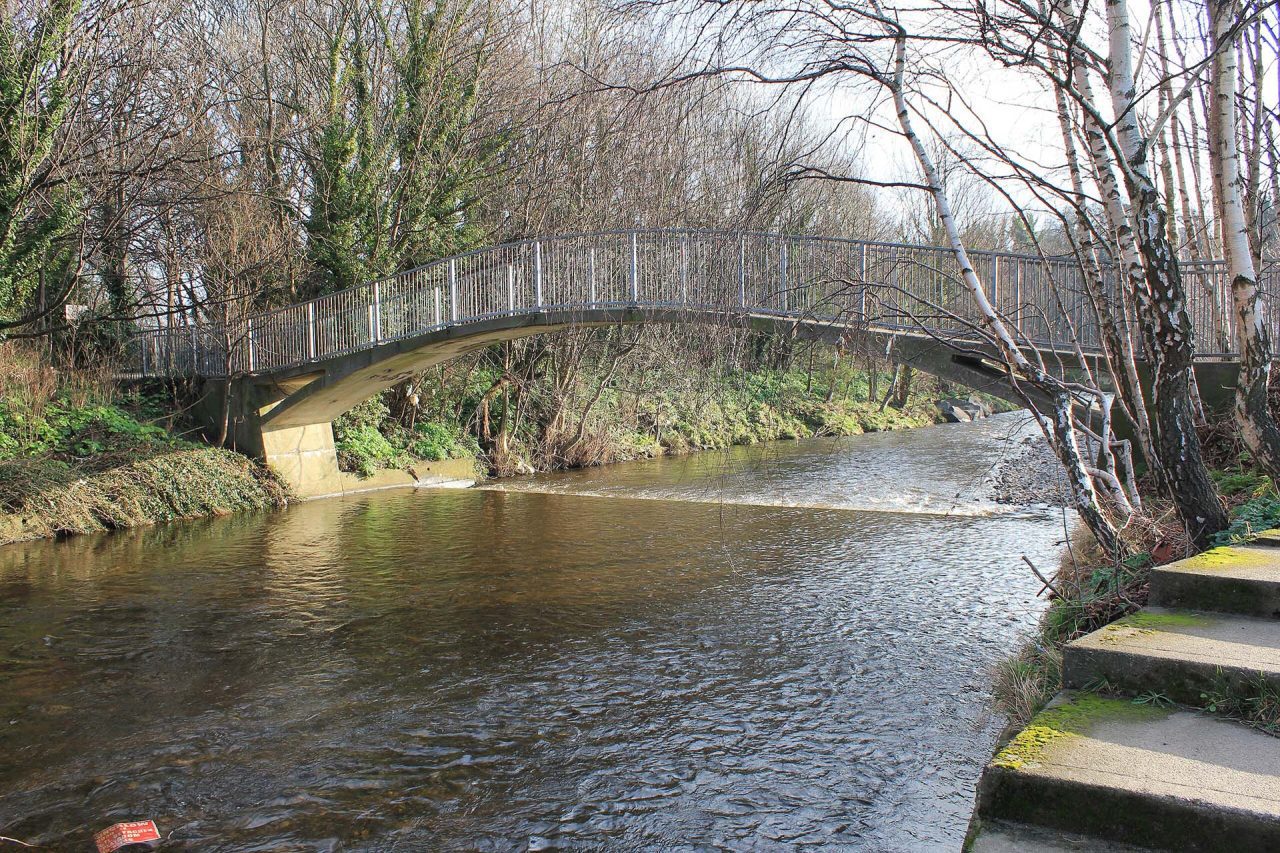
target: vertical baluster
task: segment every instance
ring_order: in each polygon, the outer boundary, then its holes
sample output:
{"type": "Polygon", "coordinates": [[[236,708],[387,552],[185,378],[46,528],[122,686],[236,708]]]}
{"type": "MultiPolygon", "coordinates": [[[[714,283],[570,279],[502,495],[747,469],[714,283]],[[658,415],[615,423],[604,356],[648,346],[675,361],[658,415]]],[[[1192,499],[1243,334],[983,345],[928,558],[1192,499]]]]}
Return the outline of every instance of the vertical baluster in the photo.
{"type": "Polygon", "coordinates": [[[631,298],[633,303],[639,303],[638,238],[636,232],[633,231],[630,236],[630,276],[631,298]]]}
{"type": "Polygon", "coordinates": [[[592,306],[597,303],[596,257],[595,246],[588,248],[588,266],[589,296],[592,306]]]}
{"type": "Polygon", "coordinates": [[[535,297],[535,305],[540,309],[543,305],[542,259],[541,248],[541,241],[534,241],[533,248],[534,281],[535,297]]]}
{"type": "Polygon", "coordinates": [[[688,276],[689,272],[688,245],[688,238],[687,234],[682,234],[680,246],[681,256],[681,301],[684,305],[688,303],[688,276]]]}
{"type": "Polygon", "coordinates": [[[788,270],[789,256],[787,238],[782,236],[780,246],[779,255],[780,293],[781,297],[782,313],[788,313],[788,270]]]}
{"type": "Polygon", "coordinates": [[[256,368],[256,352],[254,330],[253,319],[249,318],[246,322],[247,330],[248,358],[248,369],[250,373],[254,372],[256,368]]]}
{"type": "Polygon", "coordinates": [[[315,303],[312,301],[307,303],[308,346],[307,344],[308,360],[311,361],[316,360],[317,354],[317,341],[316,324],[315,303]]]}
{"type": "Polygon", "coordinates": [[[456,270],[456,263],[454,259],[450,259],[447,266],[448,278],[448,282],[450,290],[450,314],[452,322],[457,322],[459,318],[458,289],[456,270]]]}
{"type": "Polygon", "coordinates": [[[868,278],[868,260],[869,244],[862,242],[860,252],[860,290],[858,314],[858,321],[862,324],[869,324],[868,300],[867,296],[869,283],[868,278]]]}

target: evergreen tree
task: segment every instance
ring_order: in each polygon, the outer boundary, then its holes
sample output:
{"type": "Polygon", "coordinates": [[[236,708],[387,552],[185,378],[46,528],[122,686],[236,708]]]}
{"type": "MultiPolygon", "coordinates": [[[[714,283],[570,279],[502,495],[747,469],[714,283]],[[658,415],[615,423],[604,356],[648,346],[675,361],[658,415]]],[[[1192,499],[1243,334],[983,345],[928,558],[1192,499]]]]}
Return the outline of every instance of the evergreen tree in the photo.
{"type": "Polygon", "coordinates": [[[385,125],[380,123],[364,29],[349,18],[341,23],[330,47],[327,113],[314,146],[312,187],[307,221],[308,257],[315,270],[315,292],[322,293],[338,290],[472,248],[481,242],[480,230],[467,215],[478,198],[481,180],[497,154],[497,143],[475,144],[471,138],[484,58],[484,45],[468,44],[462,33],[472,11],[467,3],[456,5],[446,0],[401,0],[398,32],[384,15],[377,19],[392,63],[392,107],[385,125]]]}
{"type": "Polygon", "coordinates": [[[306,223],[308,259],[315,268],[315,292],[326,293],[351,287],[390,271],[381,239],[385,231],[380,196],[387,181],[388,155],[376,129],[376,108],[370,86],[367,50],[358,26],[344,20],[331,42],[327,110],[317,143],[313,166],[313,184],[306,223]]]}
{"type": "Polygon", "coordinates": [[[42,274],[64,278],[74,250],[69,239],[81,220],[81,202],[73,186],[60,182],[54,174],[54,147],[69,110],[68,81],[57,66],[70,27],[79,8],[79,0],[50,0],[25,30],[11,17],[0,18],[0,321],[13,325],[31,312],[33,297],[42,274]]]}
{"type": "Polygon", "coordinates": [[[447,0],[403,0],[402,9],[406,31],[404,48],[396,63],[398,94],[395,115],[395,170],[392,233],[392,248],[402,269],[473,248],[480,240],[479,229],[468,219],[468,211],[477,200],[480,180],[496,154],[497,143],[477,147],[468,143],[483,71],[483,46],[474,47],[472,54],[459,44],[459,34],[471,11],[469,1],[455,6],[447,0]]]}

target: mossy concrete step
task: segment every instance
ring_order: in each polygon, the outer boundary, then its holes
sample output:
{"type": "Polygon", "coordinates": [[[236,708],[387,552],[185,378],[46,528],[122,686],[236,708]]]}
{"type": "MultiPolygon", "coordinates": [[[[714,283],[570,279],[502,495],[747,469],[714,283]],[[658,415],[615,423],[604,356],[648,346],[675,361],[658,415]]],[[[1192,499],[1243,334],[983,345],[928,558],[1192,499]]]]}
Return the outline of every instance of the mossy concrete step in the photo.
{"type": "Polygon", "coordinates": [[[971,837],[964,849],[966,853],[1143,853],[1149,849],[1081,835],[1002,821],[976,821],[971,830],[971,837]]]}
{"type": "Polygon", "coordinates": [[[1152,569],[1149,601],[1153,606],[1223,612],[1270,618],[1280,618],[1280,547],[1253,544],[1215,548],[1188,559],[1152,569]]]}
{"type": "Polygon", "coordinates": [[[1280,528],[1273,528],[1257,534],[1252,544],[1275,547],[1280,545],[1280,528]]]}
{"type": "Polygon", "coordinates": [[[1203,693],[1229,691],[1237,694],[1257,691],[1258,679],[1264,679],[1280,691],[1280,621],[1212,613],[1148,608],[1110,624],[1068,645],[1064,650],[1063,684],[1070,689],[1097,686],[1140,694],[1153,691],[1177,702],[1199,705],[1203,693]]]}
{"type": "Polygon", "coordinates": [[[1136,704],[1129,700],[1063,692],[990,761],[978,786],[978,820],[1002,820],[1161,850],[1194,851],[1280,851],[1280,763],[1280,740],[1232,721],[1186,711],[1136,704]]]}

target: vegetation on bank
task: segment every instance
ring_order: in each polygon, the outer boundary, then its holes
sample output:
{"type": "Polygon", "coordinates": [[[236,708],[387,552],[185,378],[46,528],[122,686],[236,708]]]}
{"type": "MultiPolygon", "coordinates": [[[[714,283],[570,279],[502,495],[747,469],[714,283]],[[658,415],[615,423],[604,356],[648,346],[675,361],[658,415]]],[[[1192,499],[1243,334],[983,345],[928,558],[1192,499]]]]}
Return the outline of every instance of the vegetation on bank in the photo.
{"type": "MultiPolygon", "coordinates": [[[[773,337],[723,329],[693,337],[686,330],[588,330],[492,348],[443,365],[360,405],[334,422],[340,467],[366,476],[381,468],[411,468],[420,460],[475,459],[479,470],[495,476],[592,465],[782,439],[848,435],[931,424],[939,420],[938,400],[954,392],[931,378],[826,347],[798,347],[773,337]]],[[[182,415],[182,394],[160,385],[125,390],[75,365],[54,371],[51,357],[10,343],[0,350],[0,542],[124,528],[164,521],[284,505],[286,489],[265,467],[236,453],[206,446],[182,415]]]]}
{"type": "Polygon", "coordinates": [[[485,472],[495,476],[578,467],[775,440],[849,435],[932,424],[939,419],[937,401],[951,392],[932,378],[890,368],[882,362],[843,358],[828,346],[796,350],[768,337],[719,330],[714,350],[706,350],[705,338],[658,328],[632,332],[609,328],[496,347],[473,357],[445,364],[348,412],[334,423],[340,466],[366,476],[378,468],[405,467],[416,458],[430,460],[476,456],[485,472]]]}
{"type": "MultiPolygon", "coordinates": [[[[1141,627],[1151,627],[1152,615],[1136,613],[1146,604],[1151,567],[1181,559],[1189,550],[1173,509],[1151,500],[1150,524],[1129,529],[1131,556],[1118,562],[1111,561],[1081,525],[1072,534],[1048,591],[1050,602],[1035,632],[1014,655],[997,664],[994,689],[997,706],[1007,717],[1006,737],[1024,729],[1061,688],[1063,649],[1070,642],[1118,620],[1127,620],[1141,627]]],[[[1280,493],[1272,479],[1252,466],[1249,455],[1219,433],[1207,429],[1202,437],[1214,463],[1213,478],[1227,506],[1230,524],[1212,538],[1213,546],[1241,543],[1262,531],[1280,526],[1280,493]]],[[[1242,691],[1224,679],[1220,687],[1201,695],[1200,709],[1242,720],[1280,736],[1280,695],[1262,679],[1242,691]]],[[[1150,694],[1131,700],[1138,704],[1167,701],[1150,694]]]]}
{"type": "Polygon", "coordinates": [[[288,497],[283,486],[266,468],[239,454],[189,441],[162,425],[172,419],[171,402],[161,396],[119,391],[110,383],[97,381],[83,371],[56,372],[30,354],[8,344],[0,354],[0,524],[0,544],[19,540],[119,529],[165,521],[282,506],[288,497]]]}

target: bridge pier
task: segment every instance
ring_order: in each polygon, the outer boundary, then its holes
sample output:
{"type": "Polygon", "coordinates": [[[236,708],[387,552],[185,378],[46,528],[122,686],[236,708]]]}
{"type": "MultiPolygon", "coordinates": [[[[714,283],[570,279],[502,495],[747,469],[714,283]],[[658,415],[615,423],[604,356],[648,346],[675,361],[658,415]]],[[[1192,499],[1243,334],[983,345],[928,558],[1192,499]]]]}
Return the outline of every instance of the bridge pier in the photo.
{"type": "Polygon", "coordinates": [[[304,498],[343,494],[352,490],[346,476],[339,470],[332,424],[325,422],[314,424],[276,428],[260,428],[261,458],[287,484],[296,496],[304,498]]]}
{"type": "Polygon", "coordinates": [[[264,419],[294,389],[278,386],[264,386],[247,379],[238,378],[230,380],[207,380],[200,389],[200,399],[191,411],[211,440],[216,440],[226,424],[226,446],[262,461],[286,483],[295,496],[302,498],[341,494],[346,491],[344,478],[338,467],[334,436],[331,422],[325,421],[302,425],[273,426],[264,419]]]}
{"type": "Polygon", "coordinates": [[[203,426],[206,435],[215,441],[221,432],[224,416],[227,424],[226,446],[262,461],[288,486],[292,496],[301,500],[358,493],[387,488],[424,486],[473,481],[475,476],[473,461],[466,459],[418,463],[412,471],[380,470],[368,478],[340,471],[331,420],[318,419],[312,423],[279,425],[271,422],[269,415],[297,386],[293,383],[264,385],[250,377],[231,380],[208,380],[200,390],[201,397],[191,412],[203,426]]]}

